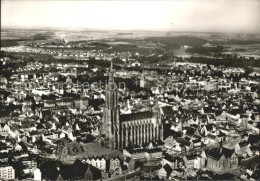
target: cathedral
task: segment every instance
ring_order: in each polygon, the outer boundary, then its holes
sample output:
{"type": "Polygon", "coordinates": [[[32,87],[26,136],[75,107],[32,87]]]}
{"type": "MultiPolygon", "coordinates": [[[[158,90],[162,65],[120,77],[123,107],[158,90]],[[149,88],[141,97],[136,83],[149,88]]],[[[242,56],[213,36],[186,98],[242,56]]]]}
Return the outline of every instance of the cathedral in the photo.
{"type": "Polygon", "coordinates": [[[106,88],[105,105],[103,113],[102,125],[101,130],[101,146],[108,147],[114,149],[121,149],[125,147],[134,146],[143,146],[149,144],[150,141],[156,141],[163,140],[163,125],[161,120],[160,109],[157,100],[155,106],[148,111],[128,114],[120,114],[120,109],[118,103],[118,90],[116,85],[114,81],[114,72],[112,62],[109,73],[109,79],[106,88]]]}

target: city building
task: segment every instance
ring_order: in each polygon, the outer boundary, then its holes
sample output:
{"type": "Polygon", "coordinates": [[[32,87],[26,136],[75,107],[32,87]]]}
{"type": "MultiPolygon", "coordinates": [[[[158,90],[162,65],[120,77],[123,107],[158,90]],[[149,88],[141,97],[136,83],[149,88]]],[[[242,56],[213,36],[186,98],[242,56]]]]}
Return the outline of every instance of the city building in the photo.
{"type": "Polygon", "coordinates": [[[230,170],[237,168],[238,164],[238,158],[236,154],[234,149],[229,149],[221,146],[223,145],[221,143],[220,147],[211,149],[206,151],[205,151],[207,159],[206,162],[206,168],[207,168],[215,172],[218,172],[230,170]]]}
{"type": "Polygon", "coordinates": [[[0,180],[11,180],[15,179],[15,171],[12,166],[0,166],[0,180]]]}

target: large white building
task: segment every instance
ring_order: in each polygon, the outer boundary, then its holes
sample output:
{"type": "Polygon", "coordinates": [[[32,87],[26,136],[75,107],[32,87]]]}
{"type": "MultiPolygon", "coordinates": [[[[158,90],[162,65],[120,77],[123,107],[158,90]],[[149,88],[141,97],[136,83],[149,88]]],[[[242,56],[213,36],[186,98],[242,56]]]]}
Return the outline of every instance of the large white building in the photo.
{"type": "Polygon", "coordinates": [[[12,166],[0,166],[0,180],[10,180],[15,179],[15,171],[12,166]]]}
{"type": "Polygon", "coordinates": [[[38,168],[37,167],[34,171],[34,180],[37,181],[41,181],[42,179],[42,174],[40,169],[38,168]]]}

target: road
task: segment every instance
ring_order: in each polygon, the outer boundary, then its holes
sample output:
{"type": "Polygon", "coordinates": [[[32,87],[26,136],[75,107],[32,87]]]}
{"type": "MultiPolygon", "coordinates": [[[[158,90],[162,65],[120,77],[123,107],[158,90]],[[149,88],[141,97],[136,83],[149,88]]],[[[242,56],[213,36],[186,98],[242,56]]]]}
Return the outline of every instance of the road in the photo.
{"type": "Polygon", "coordinates": [[[107,180],[111,181],[113,181],[111,180],[116,181],[129,180],[131,178],[135,178],[133,177],[139,176],[143,174],[142,171],[133,171],[135,172],[124,175],[121,176],[116,178],[111,178],[107,180]]]}

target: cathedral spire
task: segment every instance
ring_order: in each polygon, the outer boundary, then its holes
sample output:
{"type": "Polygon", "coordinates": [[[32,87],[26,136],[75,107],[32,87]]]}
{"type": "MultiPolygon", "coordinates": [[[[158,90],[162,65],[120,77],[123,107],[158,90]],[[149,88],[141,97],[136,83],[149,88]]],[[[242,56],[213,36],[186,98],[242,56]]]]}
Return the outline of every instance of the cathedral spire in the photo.
{"type": "Polygon", "coordinates": [[[113,149],[117,149],[121,148],[121,136],[120,138],[121,133],[119,121],[119,117],[118,98],[118,90],[114,82],[114,73],[112,61],[111,60],[111,65],[109,70],[108,73],[108,77],[109,81],[106,87],[105,107],[104,108],[103,112],[103,116],[101,132],[101,136],[103,137],[101,140],[101,145],[112,148],[113,149]]]}
{"type": "Polygon", "coordinates": [[[114,82],[114,76],[113,63],[111,59],[111,64],[109,72],[109,80],[110,84],[112,82],[114,82]]]}

